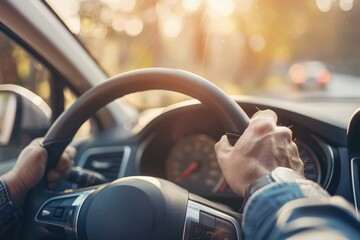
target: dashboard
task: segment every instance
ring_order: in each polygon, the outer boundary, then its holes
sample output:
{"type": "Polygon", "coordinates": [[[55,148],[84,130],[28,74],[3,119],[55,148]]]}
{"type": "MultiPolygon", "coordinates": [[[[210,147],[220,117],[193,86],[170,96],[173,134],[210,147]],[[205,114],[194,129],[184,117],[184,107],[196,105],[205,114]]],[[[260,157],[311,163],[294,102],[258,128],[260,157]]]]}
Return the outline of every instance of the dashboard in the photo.
{"type": "MultiPolygon", "coordinates": [[[[81,151],[81,166],[104,174],[111,180],[125,176],[138,175],[159,177],[175,183],[191,192],[215,202],[220,203],[234,210],[239,210],[242,205],[242,199],[231,190],[223,176],[215,155],[214,146],[224,133],[224,129],[216,116],[208,109],[199,103],[191,101],[163,109],[156,114],[146,114],[132,127],[130,132],[126,134],[114,131],[98,137],[89,145],[84,146],[85,151],[81,151]],[[114,159],[122,158],[118,164],[114,164],[114,159]],[[97,147],[106,143],[106,147],[97,147]],[[113,172],[111,177],[107,171],[113,172]],[[103,149],[97,152],[93,149],[103,149]],[[108,146],[114,144],[113,148],[108,146]]],[[[292,130],[294,140],[298,147],[300,157],[304,163],[304,176],[318,183],[331,194],[340,194],[352,201],[350,178],[340,173],[347,167],[346,136],[346,128],[342,124],[326,121],[324,116],[319,116],[310,111],[303,111],[297,108],[297,112],[293,111],[294,106],[288,106],[282,107],[250,101],[237,101],[248,115],[252,116],[258,109],[272,109],[278,114],[278,125],[287,126],[292,130]]]]}
{"type": "MultiPolygon", "coordinates": [[[[158,170],[151,166],[159,166],[159,164],[154,165],[152,159],[145,156],[142,162],[140,173],[143,175],[148,175],[162,177],[183,187],[189,191],[202,195],[232,196],[234,195],[223,176],[217,160],[214,148],[216,140],[205,134],[195,133],[181,138],[172,145],[169,152],[161,162],[163,172],[159,174],[158,170]]],[[[317,138],[310,136],[305,140],[295,139],[299,152],[300,157],[304,164],[304,173],[305,177],[326,187],[333,167],[333,162],[331,149],[327,145],[317,138]]],[[[146,152],[146,154],[154,154],[152,153],[146,152]]]]}

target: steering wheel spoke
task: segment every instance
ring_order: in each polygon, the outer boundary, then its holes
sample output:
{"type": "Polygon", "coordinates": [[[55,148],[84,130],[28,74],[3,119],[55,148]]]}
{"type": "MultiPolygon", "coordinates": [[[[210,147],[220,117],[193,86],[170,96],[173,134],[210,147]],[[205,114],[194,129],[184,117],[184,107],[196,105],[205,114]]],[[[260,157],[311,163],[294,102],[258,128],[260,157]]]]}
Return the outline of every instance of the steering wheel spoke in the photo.
{"type": "Polygon", "coordinates": [[[94,188],[89,190],[79,191],[71,193],[66,193],[62,195],[50,198],[44,202],[38,211],[35,217],[35,222],[43,227],[52,231],[56,229],[63,231],[66,235],[68,239],[77,239],[77,225],[80,211],[83,204],[90,194],[96,190],[94,188]]]}
{"type": "Polygon", "coordinates": [[[208,206],[195,201],[189,200],[188,202],[185,220],[185,223],[183,239],[207,239],[228,240],[232,240],[241,239],[241,233],[239,221],[234,217],[216,209],[212,208],[208,206]]]}

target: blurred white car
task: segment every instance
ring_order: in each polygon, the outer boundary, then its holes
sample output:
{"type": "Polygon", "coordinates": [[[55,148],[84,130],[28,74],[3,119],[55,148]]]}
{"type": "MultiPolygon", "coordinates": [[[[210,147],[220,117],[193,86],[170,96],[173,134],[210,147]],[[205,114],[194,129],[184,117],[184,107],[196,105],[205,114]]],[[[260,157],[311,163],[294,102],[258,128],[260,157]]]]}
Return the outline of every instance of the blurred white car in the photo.
{"type": "Polygon", "coordinates": [[[291,81],[294,85],[300,89],[304,89],[315,88],[325,89],[327,85],[331,80],[331,73],[328,69],[325,64],[319,61],[308,61],[295,63],[289,68],[288,76],[289,75],[291,81]]]}

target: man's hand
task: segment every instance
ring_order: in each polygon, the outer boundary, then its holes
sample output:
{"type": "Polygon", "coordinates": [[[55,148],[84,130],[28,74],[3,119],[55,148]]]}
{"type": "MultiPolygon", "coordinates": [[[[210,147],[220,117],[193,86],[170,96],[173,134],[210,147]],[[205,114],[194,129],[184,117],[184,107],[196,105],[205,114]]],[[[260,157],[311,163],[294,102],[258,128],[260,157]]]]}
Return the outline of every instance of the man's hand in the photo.
{"type": "Polygon", "coordinates": [[[226,136],[223,136],[219,142],[215,146],[216,155],[226,180],[235,193],[244,196],[248,185],[260,177],[271,172],[275,168],[280,166],[290,168],[302,174],[303,174],[303,163],[300,159],[296,144],[292,140],[292,132],[288,127],[276,126],[277,118],[276,114],[272,110],[258,111],[251,119],[248,127],[236,143],[235,146],[231,146],[228,141],[226,136]]]}
{"type": "MultiPolygon", "coordinates": [[[[35,139],[27,147],[23,149],[13,169],[6,173],[2,178],[6,185],[10,195],[10,197],[15,206],[20,206],[25,198],[28,191],[37,184],[39,183],[43,176],[45,171],[47,160],[47,153],[40,143],[43,139],[35,139]]],[[[47,175],[48,185],[49,188],[54,188],[60,180],[64,178],[71,168],[76,151],[73,147],[67,147],[60,159],[55,169],[49,171],[47,175]]]]}

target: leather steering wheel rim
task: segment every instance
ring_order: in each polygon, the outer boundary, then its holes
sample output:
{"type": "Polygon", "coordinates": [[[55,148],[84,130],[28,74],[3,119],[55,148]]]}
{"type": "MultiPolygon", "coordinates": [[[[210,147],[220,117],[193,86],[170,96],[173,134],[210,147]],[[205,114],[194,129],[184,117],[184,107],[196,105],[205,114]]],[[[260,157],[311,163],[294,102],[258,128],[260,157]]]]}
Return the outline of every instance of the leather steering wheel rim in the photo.
{"type": "Polygon", "coordinates": [[[98,110],[110,102],[123,96],[132,93],[149,90],[169,90],[187,95],[199,100],[201,102],[217,115],[224,128],[231,144],[234,144],[241,135],[248,125],[249,119],[246,114],[236,102],[225,94],[220,88],[203,78],[191,73],[181,70],[162,68],[151,68],[132,71],[115,76],[111,78],[107,81],[91,89],[81,96],[77,100],[70,108],[63,112],[51,127],[44,138],[43,145],[48,153],[48,160],[47,171],[55,166],[58,160],[66,147],[72,140],[80,126],[98,110]]]}

